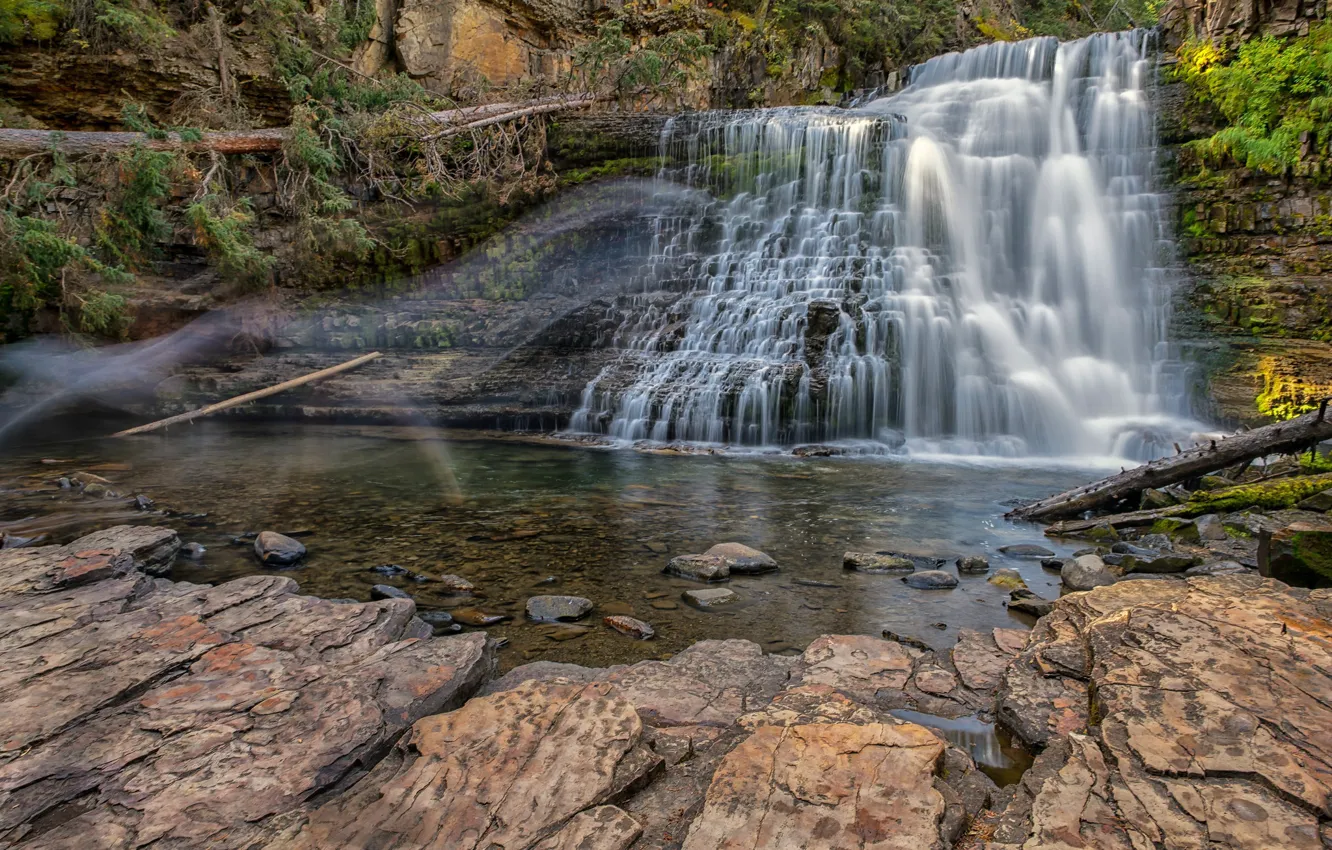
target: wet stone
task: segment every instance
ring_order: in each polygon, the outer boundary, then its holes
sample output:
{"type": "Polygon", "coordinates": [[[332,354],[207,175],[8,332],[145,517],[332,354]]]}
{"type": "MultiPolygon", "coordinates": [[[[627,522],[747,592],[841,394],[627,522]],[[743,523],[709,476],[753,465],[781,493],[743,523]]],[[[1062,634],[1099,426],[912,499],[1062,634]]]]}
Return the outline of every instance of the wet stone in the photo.
{"type": "Polygon", "coordinates": [[[911,572],[915,570],[915,563],[910,559],[902,556],[889,553],[872,553],[844,552],[843,557],[843,565],[844,569],[874,574],[879,574],[901,572],[911,572]]]}
{"type": "Polygon", "coordinates": [[[683,597],[686,601],[699,608],[708,609],[723,607],[739,601],[739,596],[729,589],[721,588],[709,589],[685,590],[683,597]]]}
{"type": "Polygon", "coordinates": [[[658,610],[677,610],[679,606],[677,603],[669,599],[654,599],[649,603],[651,608],[658,610]]]}
{"type": "Polygon", "coordinates": [[[794,584],[802,586],[820,588],[839,588],[843,586],[837,583],[810,579],[797,579],[792,580],[794,584]]]}
{"type": "Polygon", "coordinates": [[[378,584],[371,587],[370,592],[372,599],[380,600],[385,599],[412,599],[412,597],[404,591],[393,586],[381,584],[378,584]]]}
{"type": "Polygon", "coordinates": [[[623,615],[614,615],[603,618],[603,623],[615,631],[623,635],[640,640],[646,640],[652,638],[656,632],[650,624],[632,617],[623,615]]]}
{"type": "Polygon", "coordinates": [[[1053,608],[1053,602],[1040,597],[1028,590],[1016,590],[1011,592],[1008,606],[1009,610],[1031,615],[1039,618],[1049,614],[1053,608]]]}
{"type": "Polygon", "coordinates": [[[902,577],[902,581],[912,588],[921,589],[948,589],[955,588],[958,584],[958,579],[950,573],[939,570],[925,570],[902,577]]]}
{"type": "Polygon", "coordinates": [[[728,580],[730,576],[730,567],[726,558],[710,555],[683,555],[672,559],[662,571],[667,574],[702,582],[718,582],[728,580]]]}
{"type": "Polygon", "coordinates": [[[400,577],[408,574],[408,570],[396,564],[384,564],[369,568],[369,571],[388,577],[400,577]]]}
{"type": "Polygon", "coordinates": [[[1102,559],[1095,555],[1085,555],[1074,559],[1071,564],[1066,564],[1061,572],[1061,581],[1066,588],[1072,591],[1085,591],[1097,587],[1113,584],[1117,581],[1102,559]]]}
{"type": "Polygon", "coordinates": [[[1045,547],[1034,544],[1012,544],[999,547],[998,552],[1016,558],[1045,558],[1052,557],[1056,554],[1045,547]]]}
{"type": "Polygon", "coordinates": [[[426,623],[437,629],[454,625],[454,618],[448,611],[436,610],[429,610],[427,611],[418,611],[417,616],[426,623]]]}
{"type": "Polygon", "coordinates": [[[191,560],[201,560],[206,552],[206,548],[197,542],[191,542],[183,545],[179,551],[181,556],[191,560]]]}
{"type": "Polygon", "coordinates": [[[577,620],[587,615],[593,609],[593,603],[584,597],[557,595],[544,595],[528,598],[525,609],[528,618],[537,621],[577,620]]]}
{"type": "Polygon", "coordinates": [[[957,566],[959,573],[970,574],[982,574],[988,572],[990,566],[988,560],[982,556],[963,556],[958,559],[957,566]]]}
{"type": "Polygon", "coordinates": [[[1025,589],[1027,586],[1021,575],[1017,570],[1010,568],[1002,568],[986,579],[989,583],[1010,591],[1021,589],[1025,589]]]}
{"type": "Polygon", "coordinates": [[[454,609],[451,613],[455,621],[462,624],[475,627],[484,627],[498,624],[513,619],[507,615],[489,613],[473,608],[454,609]]]}
{"type": "Polygon", "coordinates": [[[259,533],[254,542],[254,552],[260,562],[268,566],[288,566],[294,564],[307,554],[307,550],[303,544],[289,536],[270,531],[264,531],[259,533]]]}
{"type": "Polygon", "coordinates": [[[475,593],[475,586],[470,582],[456,575],[444,574],[431,580],[438,585],[440,589],[448,593],[458,595],[469,595],[475,593]]]}
{"type": "Polygon", "coordinates": [[[1304,510],[1325,513],[1332,512],[1332,490],[1327,490],[1309,497],[1296,504],[1299,509],[1304,510]]]}
{"type": "Polygon", "coordinates": [[[1219,575],[1248,574],[1253,571],[1238,562],[1230,560],[1214,561],[1191,567],[1185,571],[1184,575],[1188,577],[1219,575]]]}
{"type": "Polygon", "coordinates": [[[750,575],[778,571],[778,563],[765,553],[739,543],[730,542],[714,545],[703,554],[724,559],[732,574],[750,575]]]}
{"type": "Polygon", "coordinates": [[[603,613],[609,615],[632,615],[635,607],[629,603],[618,601],[602,603],[600,607],[603,613]]]}
{"type": "Polygon", "coordinates": [[[1040,562],[1043,569],[1049,570],[1057,573],[1062,571],[1063,567],[1073,560],[1070,558],[1045,558],[1040,562]]]}

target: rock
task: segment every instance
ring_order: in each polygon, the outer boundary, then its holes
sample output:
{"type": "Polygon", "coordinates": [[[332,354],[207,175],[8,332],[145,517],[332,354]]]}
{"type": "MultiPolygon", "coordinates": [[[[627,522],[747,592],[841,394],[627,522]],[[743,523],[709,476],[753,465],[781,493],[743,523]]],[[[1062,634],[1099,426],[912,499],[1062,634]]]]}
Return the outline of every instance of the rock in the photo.
{"type": "Polygon", "coordinates": [[[1174,548],[1172,540],[1166,534],[1152,533],[1141,536],[1138,541],[1143,547],[1160,552],[1166,552],[1170,551],[1174,548]]]}
{"type": "Polygon", "coordinates": [[[1111,548],[1111,553],[1126,555],[1131,555],[1140,558],[1153,558],[1157,557],[1161,554],[1160,550],[1141,547],[1125,542],[1116,542],[1111,548]]]}
{"type": "Polygon", "coordinates": [[[203,846],[223,850],[271,846],[285,827],[299,822],[310,799],[335,793],[357,764],[372,764],[417,718],[456,708],[495,670],[495,656],[483,634],[416,641],[411,604],[396,600],[345,605],[296,594],[293,580],[262,574],[207,587],[146,579],[127,553],[78,555],[63,546],[0,551],[0,622],[5,623],[8,659],[20,647],[33,658],[66,659],[77,663],[39,664],[25,661],[23,686],[0,691],[0,741],[4,741],[4,784],[0,786],[0,834],[49,847],[203,846]]]}
{"type": "MultiPolygon", "coordinates": [[[[1072,558],[1047,558],[1040,561],[1041,565],[1043,569],[1050,570],[1057,573],[1062,571],[1063,567],[1072,561],[1072,558]]],[[[1094,550],[1091,552],[1085,552],[1082,554],[1095,554],[1094,550]]]]}
{"type": "Polygon", "coordinates": [[[369,571],[388,577],[403,577],[409,574],[408,570],[396,564],[384,564],[369,568],[369,571]]]}
{"type": "Polygon", "coordinates": [[[903,691],[912,675],[919,653],[900,643],[868,636],[850,635],[824,635],[812,642],[801,657],[804,669],[793,684],[797,686],[824,685],[834,688],[858,700],[873,704],[883,691],[903,691]]]}
{"type": "Polygon", "coordinates": [[[179,552],[180,556],[184,557],[191,560],[202,560],[207,551],[205,547],[197,542],[191,542],[183,545],[179,552]]]}
{"type": "Polygon", "coordinates": [[[1017,570],[1010,568],[1001,568],[986,580],[990,583],[1010,591],[1027,588],[1025,581],[1017,570]]]}
{"type": "Polygon", "coordinates": [[[556,832],[584,827],[567,823],[572,816],[616,797],[663,765],[643,741],[644,726],[633,705],[608,683],[527,682],[507,690],[474,699],[454,711],[419,720],[398,745],[396,757],[387,759],[341,796],[314,810],[291,848],[380,847],[456,848],[464,835],[469,847],[531,848],[555,832],[553,848],[573,847],[556,832]]]}
{"type": "Polygon", "coordinates": [[[59,487],[66,490],[71,489],[73,485],[71,479],[65,477],[61,477],[56,481],[59,487]]]}
{"type": "Polygon", "coordinates": [[[672,559],[662,571],[667,574],[702,582],[718,582],[728,580],[730,575],[730,568],[728,560],[719,556],[705,555],[683,555],[672,559]]]}
{"type": "Polygon", "coordinates": [[[105,485],[100,483],[90,483],[82,489],[83,495],[90,498],[111,498],[116,496],[115,492],[105,485]]]}
{"type": "Polygon", "coordinates": [[[443,592],[453,595],[471,595],[475,594],[475,586],[470,582],[456,575],[445,574],[434,578],[433,581],[438,584],[443,592]]]}
{"type": "Polygon", "coordinates": [[[1026,632],[1014,629],[996,629],[991,632],[983,632],[965,628],[959,630],[958,641],[949,654],[963,684],[972,691],[991,698],[1001,681],[1004,669],[1025,642],[1026,632]]]}
{"type": "Polygon", "coordinates": [[[1303,510],[1323,513],[1332,512],[1332,490],[1327,490],[1309,497],[1299,502],[1296,507],[1303,510]]]}
{"type": "Polygon", "coordinates": [[[838,583],[809,579],[804,579],[798,578],[793,580],[793,584],[804,586],[820,588],[839,588],[843,586],[838,583]]]}
{"type": "Polygon", "coordinates": [[[942,570],[927,570],[913,573],[901,578],[908,586],[918,589],[948,589],[955,588],[958,584],[958,578],[942,570]]]}
{"type": "Polygon", "coordinates": [[[702,810],[689,829],[682,850],[718,850],[743,847],[817,847],[821,850],[942,848],[938,825],[944,814],[944,797],[934,789],[934,773],[944,751],[944,743],[925,728],[915,725],[829,723],[761,727],[727,755],[712,779],[702,810]]]}
{"type": "Polygon", "coordinates": [[[143,511],[149,511],[155,506],[155,501],[145,495],[139,494],[134,497],[134,504],[137,509],[143,511]]]}
{"type": "Polygon", "coordinates": [[[459,608],[450,612],[456,622],[473,627],[487,627],[514,619],[509,615],[489,613],[475,608],[459,608]]]}
{"type": "Polygon", "coordinates": [[[639,838],[643,830],[637,821],[622,809],[607,805],[585,811],[576,815],[554,835],[538,843],[532,850],[626,850],[639,838]]]}
{"type": "Polygon", "coordinates": [[[109,487],[113,483],[108,479],[91,473],[83,472],[77,472],[68,477],[71,481],[85,488],[92,485],[100,485],[104,487],[109,487]]]}
{"type": "Polygon", "coordinates": [[[765,553],[739,543],[722,543],[713,546],[703,554],[722,558],[726,561],[730,573],[742,575],[767,573],[778,570],[778,563],[765,553]]]}
{"type": "Polygon", "coordinates": [[[1226,540],[1228,536],[1220,517],[1215,514],[1208,514],[1195,518],[1195,525],[1201,541],[1215,541],[1226,540]]]}
{"type": "Polygon", "coordinates": [[[887,640],[901,644],[907,647],[916,649],[925,652],[929,652],[933,649],[926,643],[917,638],[899,634],[886,628],[882,630],[882,636],[887,640]]]}
{"type": "Polygon", "coordinates": [[[903,556],[887,553],[870,553],[844,552],[843,557],[843,565],[844,569],[876,574],[914,571],[916,567],[912,560],[903,556]]]}
{"type": "MultiPolygon", "coordinates": [[[[1200,538],[1197,526],[1193,520],[1178,518],[1165,518],[1157,520],[1152,527],[1159,529],[1159,534],[1164,534],[1170,541],[1175,542],[1198,543],[1200,538]]],[[[1159,548],[1170,548],[1168,547],[1155,547],[1159,548]]]]}
{"type": "Polygon", "coordinates": [[[1176,499],[1168,493],[1159,489],[1149,488],[1142,491],[1140,506],[1141,510],[1154,510],[1172,506],[1177,503],[1176,499]]]}
{"type": "Polygon", "coordinates": [[[1235,561],[1222,560],[1214,561],[1191,567],[1185,571],[1185,576],[1192,577],[1199,576],[1245,574],[1252,574],[1252,570],[1235,561]]]}
{"type": "Polygon", "coordinates": [[[656,599],[649,602],[650,607],[657,610],[677,610],[679,606],[677,603],[672,600],[666,599],[656,599]]]}
{"type": "Polygon", "coordinates": [[[958,573],[969,574],[982,574],[988,572],[990,566],[988,560],[982,556],[963,556],[958,559],[957,564],[958,573]]]}
{"type": "Polygon", "coordinates": [[[655,631],[651,625],[645,622],[626,615],[614,615],[605,617],[603,622],[608,626],[620,634],[640,640],[648,640],[655,636],[655,631]]]}
{"type": "Polygon", "coordinates": [[[172,529],[153,526],[134,526],[122,525],[94,532],[77,539],[65,547],[71,552],[90,550],[108,550],[128,554],[132,559],[136,568],[150,575],[161,576],[169,573],[173,562],[182,545],[178,536],[172,529]]]}
{"type": "Polygon", "coordinates": [[[291,537],[271,531],[264,531],[259,533],[254,542],[254,551],[257,558],[266,566],[288,566],[294,564],[306,555],[307,551],[304,545],[291,537]]]}
{"type": "Polygon", "coordinates": [[[1085,591],[1097,587],[1114,584],[1116,580],[1100,557],[1093,555],[1085,555],[1073,560],[1072,564],[1066,564],[1061,573],[1061,581],[1069,591],[1085,591]]]}
{"type": "Polygon", "coordinates": [[[1053,602],[1043,598],[1026,589],[1015,589],[1010,594],[1010,599],[1007,606],[1010,611],[1015,611],[1039,618],[1049,614],[1053,607],[1053,602]]]}
{"type": "Polygon", "coordinates": [[[957,678],[951,673],[941,668],[933,666],[922,666],[915,674],[912,680],[916,688],[926,693],[938,696],[948,696],[957,688],[958,684],[957,678]]]}
{"type": "Polygon", "coordinates": [[[603,613],[607,615],[620,615],[631,616],[634,611],[634,606],[630,603],[619,601],[612,601],[599,604],[600,608],[603,613]]]}
{"type": "Polygon", "coordinates": [[[1107,523],[1100,523],[1081,535],[1102,545],[1108,545],[1120,540],[1120,536],[1117,530],[1111,525],[1107,523]]]}
{"type": "Polygon", "coordinates": [[[1045,558],[1055,556],[1054,552],[1042,546],[1033,544],[1013,544],[999,547],[998,552],[1016,558],[1045,558]]]}
{"type": "Polygon", "coordinates": [[[1124,569],[1141,573],[1179,573],[1201,563],[1202,559],[1197,556],[1172,553],[1167,553],[1149,557],[1126,556],[1120,564],[1124,569]]]}
{"type": "Polygon", "coordinates": [[[529,619],[541,622],[564,621],[578,620],[590,613],[594,603],[583,597],[560,595],[542,595],[532,597],[527,600],[525,608],[526,614],[529,619]]]}
{"type": "Polygon", "coordinates": [[[371,586],[370,593],[372,599],[401,599],[410,600],[413,598],[404,591],[393,586],[381,584],[371,586]]]}
{"type": "MultiPolygon", "coordinates": [[[[1257,576],[1216,576],[1164,583],[1126,582],[1061,599],[1008,674],[1028,685],[1043,681],[1058,699],[1082,692],[1081,707],[1033,699],[1013,707],[1001,690],[1000,718],[1049,718],[1087,712],[1086,680],[1094,687],[1097,724],[1090,736],[1075,727],[1064,741],[1056,737],[1025,779],[1001,821],[1004,841],[1029,847],[1072,847],[1066,836],[1096,836],[1086,847],[1217,847],[1244,850],[1281,847],[1320,850],[1319,828],[1332,788],[1332,709],[1324,695],[1332,692],[1332,657],[1326,639],[1332,592],[1301,593],[1257,576]]],[[[1014,729],[1028,741],[1022,724],[1014,729]]]]}
{"type": "Polygon", "coordinates": [[[1332,522],[1294,522],[1273,533],[1264,531],[1259,537],[1258,558],[1260,574],[1299,586],[1324,586],[1332,582],[1332,522]]]}
{"type": "Polygon", "coordinates": [[[417,616],[433,628],[437,630],[446,628],[450,626],[454,625],[454,618],[448,611],[438,610],[434,610],[422,611],[418,610],[417,616]]]}
{"type": "Polygon", "coordinates": [[[708,609],[722,607],[739,601],[739,596],[729,589],[721,588],[703,589],[685,591],[682,595],[686,601],[699,608],[708,609]]]}

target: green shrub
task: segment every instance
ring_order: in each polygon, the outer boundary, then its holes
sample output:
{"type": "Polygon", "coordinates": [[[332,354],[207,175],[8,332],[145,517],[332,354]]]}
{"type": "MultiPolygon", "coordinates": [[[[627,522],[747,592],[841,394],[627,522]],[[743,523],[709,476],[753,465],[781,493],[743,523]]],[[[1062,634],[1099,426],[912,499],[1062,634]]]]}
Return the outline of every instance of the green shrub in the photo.
{"type": "Polygon", "coordinates": [[[1243,43],[1232,57],[1208,42],[1192,41],[1180,47],[1175,75],[1189,86],[1197,101],[1214,109],[1228,125],[1210,137],[1190,144],[1204,166],[1221,166],[1230,161],[1268,173],[1279,174],[1300,161],[1302,137],[1310,138],[1324,151],[1332,135],[1332,23],[1313,26],[1307,35],[1287,40],[1268,35],[1243,43]]]}
{"type": "Polygon", "coordinates": [[[59,3],[48,0],[0,0],[0,44],[16,44],[25,40],[48,41],[56,36],[65,10],[59,3]]]}

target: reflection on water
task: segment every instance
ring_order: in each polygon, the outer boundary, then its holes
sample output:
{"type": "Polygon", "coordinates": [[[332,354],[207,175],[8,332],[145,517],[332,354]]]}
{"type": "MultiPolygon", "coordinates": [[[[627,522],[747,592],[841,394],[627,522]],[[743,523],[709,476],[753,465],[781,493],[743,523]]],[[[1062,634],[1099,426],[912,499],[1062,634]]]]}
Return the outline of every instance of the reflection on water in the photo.
{"type": "Polygon", "coordinates": [[[208,547],[201,563],[178,561],[174,578],[207,583],[264,571],[235,535],[265,529],[300,533],[310,552],[302,567],[287,571],[308,593],[368,600],[371,585],[393,582],[413,595],[424,610],[475,607],[515,618],[489,630],[511,641],[500,657],[505,668],[538,658],[603,666],[672,654],[703,638],[748,638],[773,651],[792,651],[827,633],[879,634],[884,627],[947,649],[960,629],[1022,626],[1003,606],[1006,594],[980,577],[964,576],[955,591],[921,591],[908,588],[895,576],[844,572],[840,558],[845,550],[988,555],[995,566],[1016,566],[1035,592],[1053,599],[1058,589],[1035,561],[1007,561],[995,549],[1007,543],[1044,542],[1037,528],[1003,522],[1003,501],[1044,496],[1089,477],[1081,470],[945,465],[880,458],[799,459],[786,456],[666,456],[490,441],[449,441],[387,429],[206,423],[137,438],[56,444],[9,454],[8,470],[54,475],[96,463],[124,464],[106,475],[121,492],[144,492],[164,507],[208,516],[171,520],[183,537],[208,547]],[[776,557],[783,571],[729,582],[744,604],[706,613],[682,603],[681,592],[697,585],[660,574],[667,559],[731,539],[754,546],[776,557]],[[584,630],[523,622],[525,598],[538,592],[584,595],[598,605],[584,630]],[[437,585],[388,578],[369,569],[395,563],[415,572],[459,574],[485,592],[481,600],[446,596],[437,585]],[[614,613],[645,619],[657,629],[654,641],[634,642],[601,625],[601,617],[614,613]],[[59,465],[41,465],[43,457],[62,459],[59,465]]]}
{"type": "Polygon", "coordinates": [[[995,724],[982,721],[975,717],[946,718],[904,709],[890,711],[894,717],[936,730],[944,740],[968,753],[976,764],[1000,786],[1006,786],[1019,780],[1033,760],[1031,754],[1014,744],[1010,736],[996,728],[995,724]]]}

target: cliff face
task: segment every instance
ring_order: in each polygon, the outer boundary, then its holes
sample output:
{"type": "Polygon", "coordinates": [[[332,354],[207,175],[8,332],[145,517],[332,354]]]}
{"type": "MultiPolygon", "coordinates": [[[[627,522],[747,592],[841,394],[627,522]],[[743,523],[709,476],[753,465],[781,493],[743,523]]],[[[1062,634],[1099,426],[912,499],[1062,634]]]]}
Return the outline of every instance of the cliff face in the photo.
{"type": "MultiPolygon", "coordinates": [[[[1196,362],[1203,380],[1197,402],[1200,413],[1224,422],[1250,424],[1291,415],[1332,395],[1332,193],[1332,166],[1327,152],[1306,141],[1300,163],[1277,176],[1237,165],[1204,168],[1188,144],[1212,135],[1220,120],[1192,97],[1184,84],[1172,81],[1169,50],[1158,100],[1167,175],[1176,205],[1175,229],[1184,270],[1176,298],[1174,338],[1180,341],[1185,357],[1196,362]]],[[[1323,5],[1297,1],[1226,3],[1180,0],[1162,11],[1166,45],[1177,46],[1192,34],[1232,46],[1255,36],[1304,36],[1323,15],[1323,5]]]]}

